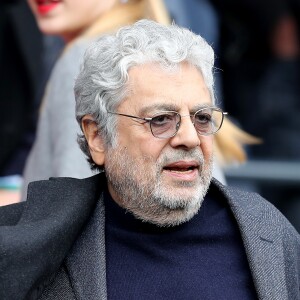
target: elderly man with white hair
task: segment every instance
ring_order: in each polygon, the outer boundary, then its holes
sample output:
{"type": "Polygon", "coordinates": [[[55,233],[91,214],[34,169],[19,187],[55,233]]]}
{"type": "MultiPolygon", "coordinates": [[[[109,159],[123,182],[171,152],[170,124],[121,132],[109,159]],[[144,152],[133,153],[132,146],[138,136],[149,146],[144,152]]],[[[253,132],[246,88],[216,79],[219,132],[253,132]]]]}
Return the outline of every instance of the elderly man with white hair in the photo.
{"type": "Polygon", "coordinates": [[[104,171],[88,179],[54,178],[29,184],[27,202],[0,208],[1,228],[0,299],[270,299],[299,299],[300,240],[297,232],[274,207],[258,195],[244,192],[224,186],[212,177],[213,153],[213,135],[221,128],[225,113],[215,103],[213,87],[213,74],[214,52],[203,38],[175,25],[165,26],[151,21],[144,20],[123,28],[115,34],[103,36],[89,47],[85,54],[83,65],[75,83],[76,117],[82,129],[78,141],[92,168],[104,171]]]}

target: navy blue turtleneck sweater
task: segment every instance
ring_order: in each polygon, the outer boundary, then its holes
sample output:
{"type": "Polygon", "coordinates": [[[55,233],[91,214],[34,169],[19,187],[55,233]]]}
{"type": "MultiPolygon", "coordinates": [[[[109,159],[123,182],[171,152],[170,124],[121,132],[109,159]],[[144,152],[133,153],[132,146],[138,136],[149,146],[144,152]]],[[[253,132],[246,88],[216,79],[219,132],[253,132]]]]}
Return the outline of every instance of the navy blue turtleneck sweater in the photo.
{"type": "Polygon", "coordinates": [[[169,228],[160,228],[154,225],[142,222],[118,206],[111,198],[107,190],[104,196],[106,211],[106,246],[108,299],[116,300],[125,299],[156,299],[209,299],[213,300],[220,299],[224,300],[229,299],[250,300],[257,299],[257,297],[238,226],[228,206],[219,193],[210,190],[204,201],[199,213],[191,220],[181,225],[169,228]]]}

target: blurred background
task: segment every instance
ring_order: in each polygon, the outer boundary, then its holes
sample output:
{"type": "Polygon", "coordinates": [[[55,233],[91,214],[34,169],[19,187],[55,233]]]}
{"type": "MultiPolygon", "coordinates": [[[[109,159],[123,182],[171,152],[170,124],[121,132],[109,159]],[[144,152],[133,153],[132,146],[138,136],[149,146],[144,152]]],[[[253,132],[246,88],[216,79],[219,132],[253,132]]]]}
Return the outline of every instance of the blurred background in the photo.
{"type": "MultiPolygon", "coordinates": [[[[247,147],[248,161],[242,165],[232,165],[224,167],[224,173],[228,184],[259,193],[279,208],[300,232],[300,0],[165,0],[164,3],[172,20],[179,25],[184,26],[201,35],[211,44],[216,53],[216,92],[218,105],[228,112],[231,120],[241,128],[253,135],[262,139],[263,143],[247,147]]],[[[2,204],[17,201],[18,193],[21,184],[24,165],[34,139],[39,108],[47,80],[52,68],[64,45],[63,41],[56,37],[42,35],[39,30],[25,0],[6,1],[0,2],[0,134],[1,138],[0,157],[0,200],[2,204]]]]}

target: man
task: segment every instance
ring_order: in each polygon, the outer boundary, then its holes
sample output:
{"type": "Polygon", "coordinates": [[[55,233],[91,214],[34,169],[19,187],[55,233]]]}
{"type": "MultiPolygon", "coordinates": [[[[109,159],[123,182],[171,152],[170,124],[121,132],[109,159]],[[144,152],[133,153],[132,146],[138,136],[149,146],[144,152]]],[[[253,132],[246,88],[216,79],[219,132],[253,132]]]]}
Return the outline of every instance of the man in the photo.
{"type": "Polygon", "coordinates": [[[213,135],[221,128],[224,114],[215,104],[213,89],[213,50],[203,39],[184,29],[144,20],[122,29],[115,35],[108,35],[99,39],[86,52],[82,69],[75,83],[76,116],[84,134],[78,137],[80,146],[87,156],[92,169],[104,169],[102,173],[88,179],[56,178],[29,184],[28,202],[1,208],[1,236],[0,299],[213,299],[299,299],[299,274],[300,240],[295,230],[279,212],[260,196],[239,191],[224,186],[211,177],[213,157],[213,135]]]}

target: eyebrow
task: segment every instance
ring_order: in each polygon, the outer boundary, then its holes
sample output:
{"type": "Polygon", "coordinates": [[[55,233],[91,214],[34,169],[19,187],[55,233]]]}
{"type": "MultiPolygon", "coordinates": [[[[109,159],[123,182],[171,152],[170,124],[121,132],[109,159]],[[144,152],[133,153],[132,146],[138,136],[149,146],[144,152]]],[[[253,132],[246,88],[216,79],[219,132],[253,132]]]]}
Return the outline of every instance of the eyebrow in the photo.
{"type": "Polygon", "coordinates": [[[147,105],[149,106],[144,106],[144,107],[140,109],[140,114],[144,115],[155,112],[166,111],[176,111],[178,110],[178,106],[173,104],[157,103],[158,104],[147,105]]]}
{"type": "Polygon", "coordinates": [[[198,110],[210,107],[217,107],[211,103],[201,103],[203,104],[199,104],[193,107],[190,112],[192,114],[196,113],[198,110]]]}
{"type": "MultiPolygon", "coordinates": [[[[140,115],[146,115],[152,113],[160,112],[165,111],[176,111],[176,112],[180,110],[180,107],[177,105],[171,103],[165,104],[167,103],[159,103],[155,104],[154,102],[154,104],[142,107],[139,112],[140,115]]],[[[201,109],[209,107],[216,107],[211,103],[201,103],[203,104],[199,104],[193,107],[190,112],[192,114],[201,109]]]]}

